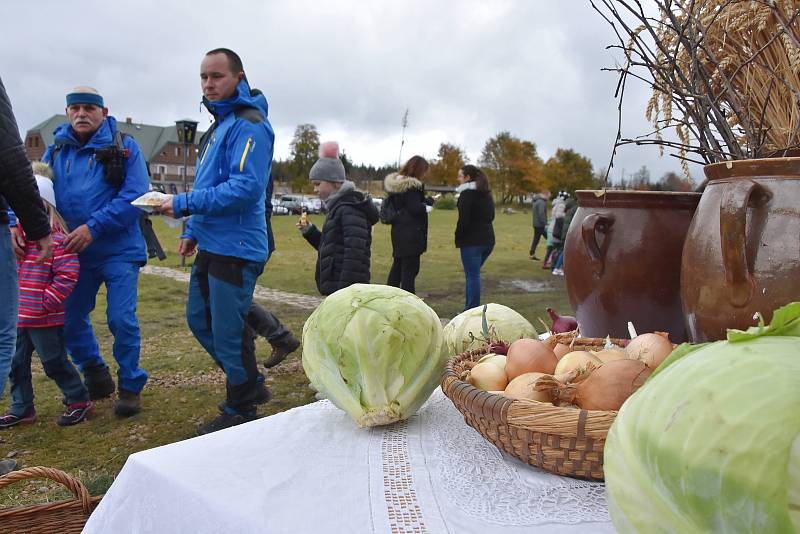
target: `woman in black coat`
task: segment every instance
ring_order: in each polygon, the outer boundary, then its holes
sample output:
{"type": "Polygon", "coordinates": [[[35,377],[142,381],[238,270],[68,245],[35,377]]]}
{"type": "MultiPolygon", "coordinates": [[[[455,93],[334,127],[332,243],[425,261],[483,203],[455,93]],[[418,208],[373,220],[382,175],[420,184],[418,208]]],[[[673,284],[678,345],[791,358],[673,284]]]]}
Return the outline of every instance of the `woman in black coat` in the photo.
{"type": "Polygon", "coordinates": [[[495,243],[495,237],[492,223],[495,212],[493,200],[487,177],[481,170],[473,165],[466,165],[459,171],[458,178],[460,185],[455,189],[459,195],[457,203],[459,215],[455,233],[455,246],[460,249],[462,263],[465,275],[465,311],[479,306],[481,289],[480,270],[492,251],[495,243]]]}
{"type": "Polygon", "coordinates": [[[391,239],[393,251],[393,262],[388,276],[387,285],[398,287],[415,294],[415,279],[420,269],[420,257],[427,249],[428,218],[426,206],[433,201],[426,199],[422,178],[429,168],[427,161],[420,156],[413,156],[398,173],[392,173],[384,179],[384,188],[388,194],[381,207],[381,221],[391,225],[391,239]]]}

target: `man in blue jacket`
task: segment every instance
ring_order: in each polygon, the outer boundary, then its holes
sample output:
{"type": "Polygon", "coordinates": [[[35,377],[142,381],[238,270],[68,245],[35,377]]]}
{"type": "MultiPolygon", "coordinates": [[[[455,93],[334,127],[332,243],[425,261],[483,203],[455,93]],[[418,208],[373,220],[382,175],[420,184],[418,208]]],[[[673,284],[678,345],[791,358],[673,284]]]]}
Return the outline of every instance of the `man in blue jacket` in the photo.
{"type": "Polygon", "coordinates": [[[106,398],[114,392],[115,386],[108,367],[101,355],[90,319],[101,283],[106,285],[108,326],[114,338],[113,354],[118,364],[119,391],[114,413],[124,417],[138,413],[141,409],[140,394],[149,376],[140,366],[140,332],[136,311],[139,268],[146,263],[146,249],[139,223],[141,212],[130,203],[149,190],[149,183],[146,163],[135,140],[129,136],[117,136],[116,120],[109,115],[101,94],[89,87],[76,87],[66,98],[68,122],[56,128],[54,144],[49,146],[43,158],[53,169],[56,201],[70,231],[64,242],[68,251],[78,253],[80,262],[79,281],[65,303],[65,343],[70,356],[82,371],[92,399],[106,398]]]}
{"type": "Polygon", "coordinates": [[[195,182],[192,192],[173,195],[160,206],[159,212],[177,217],[191,216],[181,239],[179,252],[186,257],[198,251],[191,275],[187,305],[187,321],[195,337],[226,374],[226,399],[217,418],[200,427],[196,433],[201,435],[256,419],[256,404],[268,401],[270,394],[257,367],[252,333],[245,322],[257,279],[262,272],[269,253],[265,214],[265,193],[271,173],[274,134],[268,119],[268,103],[261,92],[250,88],[239,55],[228,49],[220,48],[208,52],[201,63],[201,85],[204,95],[203,103],[215,118],[215,122],[200,141],[195,182]]]}

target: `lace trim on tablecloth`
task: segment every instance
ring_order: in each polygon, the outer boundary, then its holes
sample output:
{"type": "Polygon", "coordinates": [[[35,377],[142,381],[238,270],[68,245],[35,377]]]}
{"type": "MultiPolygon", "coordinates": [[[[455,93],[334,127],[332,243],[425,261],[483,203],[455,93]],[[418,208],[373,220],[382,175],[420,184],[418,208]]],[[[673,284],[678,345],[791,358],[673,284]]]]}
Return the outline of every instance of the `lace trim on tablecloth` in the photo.
{"type": "Polygon", "coordinates": [[[415,487],[413,473],[408,451],[407,420],[382,428],[381,449],[384,495],[387,508],[390,530],[391,534],[400,533],[420,533],[427,532],[415,487]]]}
{"type": "Polygon", "coordinates": [[[439,468],[433,475],[435,485],[442,489],[436,493],[467,515],[486,522],[502,525],[532,525],[548,523],[574,524],[584,522],[609,522],[604,484],[562,477],[531,466],[527,466],[499,450],[465,422],[462,416],[444,395],[430,399],[420,414],[423,431],[434,439],[435,447],[425,455],[433,455],[439,468]]]}

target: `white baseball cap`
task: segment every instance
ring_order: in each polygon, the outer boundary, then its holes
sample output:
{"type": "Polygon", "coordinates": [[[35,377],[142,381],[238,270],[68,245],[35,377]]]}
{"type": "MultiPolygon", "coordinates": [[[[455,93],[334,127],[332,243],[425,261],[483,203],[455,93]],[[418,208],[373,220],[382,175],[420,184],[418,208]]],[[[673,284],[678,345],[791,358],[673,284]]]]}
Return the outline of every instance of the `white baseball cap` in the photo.
{"type": "Polygon", "coordinates": [[[49,178],[39,175],[35,175],[35,177],[40,195],[41,198],[46,201],[54,207],[57,207],[54,192],[53,186],[53,182],[49,178]]]}

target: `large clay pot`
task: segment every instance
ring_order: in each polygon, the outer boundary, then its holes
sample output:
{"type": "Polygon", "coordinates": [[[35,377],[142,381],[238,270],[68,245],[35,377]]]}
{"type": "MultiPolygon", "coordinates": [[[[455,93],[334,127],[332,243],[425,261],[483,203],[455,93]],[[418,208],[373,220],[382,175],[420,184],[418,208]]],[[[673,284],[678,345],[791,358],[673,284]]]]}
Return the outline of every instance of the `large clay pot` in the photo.
{"type": "Polygon", "coordinates": [[[638,333],[657,331],[669,332],[672,342],[683,342],[686,337],[680,298],[681,253],[685,237],[701,195],[696,193],[626,191],[577,191],[578,207],[566,238],[564,270],[568,295],[580,327],[581,335],[588,337],[629,337],[627,322],[632,322],[638,333]]]}
{"type": "Polygon", "coordinates": [[[728,328],[743,329],[758,323],[752,316],[759,311],[768,322],[775,308],[800,299],[800,157],[725,162],[709,165],[704,168],[708,183],[686,239],[682,263],[682,295],[688,335],[695,342],[724,339],[728,328]]]}

